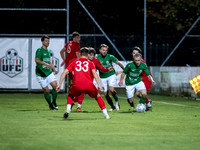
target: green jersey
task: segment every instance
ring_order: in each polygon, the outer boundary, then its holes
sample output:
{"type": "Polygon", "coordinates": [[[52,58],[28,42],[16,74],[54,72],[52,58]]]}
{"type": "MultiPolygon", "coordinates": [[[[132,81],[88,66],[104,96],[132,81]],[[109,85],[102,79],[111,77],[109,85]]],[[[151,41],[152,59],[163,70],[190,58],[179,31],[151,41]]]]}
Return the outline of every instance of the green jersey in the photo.
{"type": "Polygon", "coordinates": [[[142,79],[140,75],[143,71],[145,72],[147,76],[150,75],[149,70],[148,72],[148,68],[146,64],[142,62],[141,63],[139,67],[137,67],[133,61],[129,63],[128,63],[124,69],[123,72],[126,74],[125,83],[128,87],[128,85],[133,85],[138,83],[142,81],[142,79]]]}
{"type": "MultiPolygon", "coordinates": [[[[101,56],[101,54],[97,54],[96,57],[100,62],[104,68],[108,68],[114,66],[112,65],[113,61],[115,64],[118,60],[115,56],[108,54],[104,57],[101,56]]],[[[105,78],[109,77],[114,74],[115,74],[115,70],[111,70],[113,71],[103,72],[100,71],[99,74],[100,72],[100,78],[105,78]]]]}
{"type": "MultiPolygon", "coordinates": [[[[40,60],[46,62],[44,63],[50,64],[50,50],[46,49],[45,50],[42,46],[41,48],[38,48],[36,52],[35,58],[39,58],[40,60]]],[[[45,66],[41,64],[37,63],[36,64],[36,75],[38,76],[45,77],[49,76],[52,72],[52,69],[48,68],[45,66]]]]}

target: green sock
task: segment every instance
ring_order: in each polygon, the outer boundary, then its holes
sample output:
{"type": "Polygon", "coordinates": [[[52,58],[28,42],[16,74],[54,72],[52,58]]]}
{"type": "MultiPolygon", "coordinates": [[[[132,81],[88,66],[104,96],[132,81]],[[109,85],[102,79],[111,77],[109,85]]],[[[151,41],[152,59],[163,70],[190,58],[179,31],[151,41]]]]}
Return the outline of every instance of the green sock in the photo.
{"type": "Polygon", "coordinates": [[[51,104],[51,97],[49,93],[44,93],[44,96],[46,100],[49,105],[51,104]]]}
{"type": "Polygon", "coordinates": [[[55,89],[52,89],[51,93],[52,91],[52,96],[53,102],[56,102],[57,96],[58,94],[56,90],[55,89]]]}
{"type": "Polygon", "coordinates": [[[116,93],[116,92],[113,94],[112,95],[115,100],[115,102],[118,102],[118,97],[116,93]]]}
{"type": "Polygon", "coordinates": [[[146,102],[146,97],[141,97],[139,103],[145,104],[146,102]]]}

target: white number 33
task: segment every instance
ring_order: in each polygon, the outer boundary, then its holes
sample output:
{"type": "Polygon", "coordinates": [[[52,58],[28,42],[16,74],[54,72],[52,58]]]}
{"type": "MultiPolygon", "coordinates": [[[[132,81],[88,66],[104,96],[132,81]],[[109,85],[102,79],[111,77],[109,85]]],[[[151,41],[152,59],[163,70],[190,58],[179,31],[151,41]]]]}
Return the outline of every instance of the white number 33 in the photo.
{"type": "Polygon", "coordinates": [[[82,61],[77,61],[76,63],[77,67],[75,67],[76,72],[77,71],[79,71],[84,70],[82,71],[86,72],[88,71],[88,67],[89,63],[87,61],[81,62],[82,61]],[[82,65],[83,63],[83,67],[82,65]]]}

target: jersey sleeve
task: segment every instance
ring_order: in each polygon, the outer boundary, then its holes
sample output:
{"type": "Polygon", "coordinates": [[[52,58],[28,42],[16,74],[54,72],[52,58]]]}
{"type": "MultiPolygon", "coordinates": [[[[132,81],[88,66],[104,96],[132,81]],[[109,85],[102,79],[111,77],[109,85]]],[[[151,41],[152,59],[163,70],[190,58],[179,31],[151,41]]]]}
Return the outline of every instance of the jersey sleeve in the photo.
{"type": "Polygon", "coordinates": [[[93,62],[89,61],[90,66],[91,70],[96,69],[95,66],[95,64],[93,62]]]}
{"type": "Polygon", "coordinates": [[[115,56],[111,55],[110,56],[111,59],[115,64],[118,60],[115,56]]]}
{"type": "Polygon", "coordinates": [[[40,49],[37,49],[36,53],[35,58],[39,58],[41,61],[42,56],[41,58],[42,54],[40,49]]]}
{"type": "Polygon", "coordinates": [[[73,61],[66,69],[70,71],[68,72],[72,72],[73,70],[74,62],[76,61],[73,61]]]}
{"type": "Polygon", "coordinates": [[[123,72],[123,73],[127,74],[130,67],[130,64],[127,64],[124,69],[123,72]]]}
{"type": "Polygon", "coordinates": [[[97,58],[94,57],[92,61],[95,65],[97,69],[103,72],[106,72],[110,70],[108,68],[104,68],[97,58]]]}
{"type": "Polygon", "coordinates": [[[150,74],[148,68],[146,64],[144,64],[144,71],[147,76],[151,75],[150,74]]]}

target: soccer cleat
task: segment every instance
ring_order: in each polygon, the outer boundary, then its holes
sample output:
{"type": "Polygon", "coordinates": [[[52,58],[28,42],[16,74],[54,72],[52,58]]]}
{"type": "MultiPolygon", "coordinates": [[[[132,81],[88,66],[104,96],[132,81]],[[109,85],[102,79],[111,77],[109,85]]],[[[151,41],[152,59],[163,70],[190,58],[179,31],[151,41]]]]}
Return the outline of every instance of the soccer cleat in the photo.
{"type": "Polygon", "coordinates": [[[152,111],[152,107],[146,107],[146,110],[144,111],[152,111]]]}
{"type": "Polygon", "coordinates": [[[119,111],[120,107],[120,105],[116,105],[116,110],[119,111]]]}
{"type": "Polygon", "coordinates": [[[66,120],[67,119],[69,115],[69,113],[65,112],[63,116],[66,120]]]}
{"type": "Polygon", "coordinates": [[[52,102],[52,106],[53,106],[55,110],[58,110],[58,106],[57,106],[56,102],[52,102]]]}
{"type": "Polygon", "coordinates": [[[52,103],[50,103],[49,106],[49,110],[54,110],[56,108],[54,108],[52,103]]]}
{"type": "Polygon", "coordinates": [[[80,107],[78,108],[77,108],[76,112],[82,112],[80,107]]]}
{"type": "Polygon", "coordinates": [[[106,114],[105,118],[107,119],[111,119],[108,114],[107,116],[106,114]]]}
{"type": "Polygon", "coordinates": [[[107,111],[111,112],[113,111],[113,110],[112,108],[107,111]]]}

